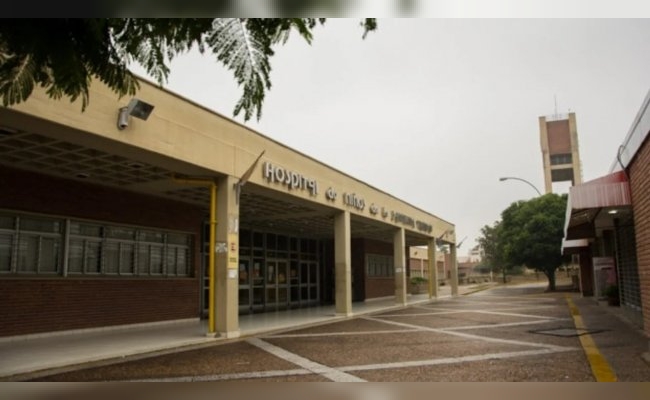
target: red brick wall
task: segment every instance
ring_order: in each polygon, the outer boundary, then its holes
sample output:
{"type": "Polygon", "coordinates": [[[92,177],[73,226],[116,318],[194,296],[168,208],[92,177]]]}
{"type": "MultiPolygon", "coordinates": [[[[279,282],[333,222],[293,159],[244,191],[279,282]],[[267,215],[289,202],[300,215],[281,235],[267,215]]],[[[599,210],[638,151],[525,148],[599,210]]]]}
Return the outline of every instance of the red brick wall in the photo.
{"type": "Polygon", "coordinates": [[[4,209],[64,217],[83,218],[104,222],[183,231],[194,234],[192,258],[191,278],[146,278],[58,277],[48,278],[32,277],[0,276],[0,336],[5,336],[52,331],[199,317],[199,301],[200,231],[204,213],[197,207],[183,203],[75,181],[54,178],[39,174],[2,167],[0,169],[0,209],[4,209]]]}
{"type": "Polygon", "coordinates": [[[147,226],[199,233],[203,212],[197,207],[174,201],[81,182],[50,177],[30,172],[11,169],[0,165],[0,208],[59,215],[69,217],[85,218],[124,224],[147,226]]]}
{"type": "Polygon", "coordinates": [[[45,332],[169,320],[199,317],[199,288],[194,278],[174,279],[80,279],[60,278],[58,279],[0,279],[0,336],[9,336],[45,332]]]}
{"type": "Polygon", "coordinates": [[[395,278],[368,278],[366,282],[366,298],[370,299],[375,298],[391,296],[395,295],[395,278]]]}
{"type": "Polygon", "coordinates": [[[548,137],[549,151],[550,155],[571,153],[571,139],[569,125],[569,120],[560,120],[558,121],[553,121],[547,122],[547,131],[548,137]]]}
{"type": "MultiPolygon", "coordinates": [[[[366,277],[365,282],[365,298],[368,299],[390,296],[395,296],[395,278],[374,278],[366,277]]],[[[375,254],[393,256],[393,244],[367,239],[362,240],[363,256],[363,262],[362,267],[365,271],[366,262],[365,258],[365,254],[375,254]]]]}
{"type": "Polygon", "coordinates": [[[644,143],[637,153],[629,169],[629,173],[637,248],[637,259],[644,324],[644,330],[646,334],[650,336],[650,143],[650,139],[646,138],[644,143]]]}

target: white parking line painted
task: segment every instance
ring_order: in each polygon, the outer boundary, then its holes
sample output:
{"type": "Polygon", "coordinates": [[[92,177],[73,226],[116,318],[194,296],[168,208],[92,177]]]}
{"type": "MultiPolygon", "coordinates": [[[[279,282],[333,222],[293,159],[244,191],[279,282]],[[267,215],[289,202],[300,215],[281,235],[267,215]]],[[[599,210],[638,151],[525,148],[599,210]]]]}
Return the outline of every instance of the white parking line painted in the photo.
{"type": "Polygon", "coordinates": [[[495,311],[481,310],[473,310],[473,312],[484,314],[499,315],[507,316],[511,316],[527,318],[542,319],[547,319],[549,320],[560,319],[556,317],[551,317],[545,316],[535,315],[516,313],[511,313],[495,311]]]}
{"type": "Polygon", "coordinates": [[[444,328],[440,328],[441,330],[448,331],[466,330],[481,329],[485,329],[505,327],[519,326],[528,325],[541,324],[560,321],[564,320],[569,322],[570,318],[561,318],[563,319],[543,320],[525,321],[508,323],[504,323],[484,325],[475,325],[454,327],[444,328]]]}
{"type": "Polygon", "coordinates": [[[287,361],[295,364],[316,374],[321,375],[334,382],[366,382],[366,381],[353,375],[348,374],[340,370],[323,365],[276,346],[257,338],[249,338],[247,342],[267,352],[287,361]]]}
{"type": "MultiPolygon", "coordinates": [[[[535,349],[432,359],[358,365],[333,368],[310,360],[260,339],[254,338],[248,339],[247,342],[286,361],[295,364],[301,368],[287,370],[257,371],[235,373],[139,380],[133,380],[133,382],[199,382],[275,378],[316,374],[336,382],[365,382],[365,380],[348,373],[355,371],[366,371],[443,365],[541,355],[581,350],[577,347],[558,346],[542,343],[494,338],[466,333],[458,331],[542,324],[560,321],[566,321],[571,319],[514,312],[515,311],[547,309],[554,306],[520,301],[504,303],[494,303],[490,306],[501,304],[507,307],[489,309],[419,306],[413,307],[425,312],[410,314],[389,314],[358,317],[367,320],[397,326],[403,329],[347,332],[309,333],[269,335],[264,338],[295,338],[395,334],[427,332],[452,335],[472,340],[533,347],[535,349]],[[397,318],[448,315],[471,312],[482,314],[532,319],[525,321],[463,326],[450,326],[442,328],[432,328],[389,320],[388,318],[397,318]]],[[[458,301],[464,305],[471,305],[472,301],[458,301]]],[[[531,301],[530,297],[525,299],[531,301]]]]}
{"type": "MultiPolygon", "coordinates": [[[[320,337],[349,336],[391,334],[416,333],[429,330],[425,328],[419,328],[417,329],[402,329],[394,330],[372,331],[343,332],[292,334],[281,334],[265,336],[263,338],[267,339],[280,338],[297,338],[320,337]]],[[[560,321],[569,321],[570,318],[546,320],[540,320],[505,323],[481,325],[459,326],[459,327],[437,328],[442,331],[451,331],[466,330],[485,329],[517,326],[541,324],[560,321]]]]}
{"type": "MultiPolygon", "coordinates": [[[[392,334],[415,333],[429,330],[426,328],[414,328],[412,329],[402,329],[388,330],[366,331],[344,332],[313,333],[291,334],[289,333],[264,336],[265,339],[282,338],[297,338],[320,337],[347,336],[370,335],[392,334]]],[[[525,321],[506,323],[475,325],[440,328],[436,328],[442,331],[451,331],[466,330],[485,329],[516,326],[533,325],[561,321],[567,321],[572,320],[569,318],[551,318],[544,320],[525,321]]],[[[392,317],[403,317],[408,315],[383,315],[379,318],[392,317]]],[[[380,322],[387,322],[381,319],[380,322]]]]}
{"type": "Polygon", "coordinates": [[[252,379],[268,378],[301,375],[309,375],[314,373],[305,369],[294,369],[292,370],[255,371],[251,372],[214,375],[192,376],[147,379],[139,380],[130,380],[124,382],[208,382],[229,380],[252,379]]]}
{"type": "Polygon", "coordinates": [[[377,316],[382,318],[387,317],[407,317],[424,316],[428,316],[445,315],[463,313],[467,312],[467,310],[458,310],[456,311],[433,312],[423,313],[413,313],[405,314],[407,313],[397,314],[385,314],[377,315],[377,316]]]}
{"type": "MultiPolygon", "coordinates": [[[[427,331],[456,336],[468,339],[479,340],[489,342],[508,344],[543,348],[553,350],[559,350],[574,349],[573,347],[557,346],[543,343],[539,343],[520,341],[487,337],[460,332],[445,329],[424,327],[415,325],[391,321],[384,321],[384,322],[404,327],[415,328],[420,328],[427,331]]],[[[360,317],[362,318],[375,321],[380,321],[382,320],[372,317],[360,317]]]]}
{"type": "MultiPolygon", "coordinates": [[[[523,306],[529,305],[534,306],[543,305],[554,306],[557,304],[553,303],[547,303],[536,301],[494,301],[489,303],[483,302],[471,301],[466,300],[453,303],[457,306],[456,309],[460,306],[466,306],[477,307],[479,306],[489,308],[497,307],[502,306],[507,306],[509,307],[514,305],[523,306]]],[[[432,304],[432,308],[436,308],[432,304]]]]}
{"type": "Polygon", "coordinates": [[[425,316],[445,315],[463,313],[474,313],[491,314],[509,316],[513,316],[529,318],[542,319],[561,319],[557,317],[535,315],[516,313],[511,313],[505,312],[506,310],[490,310],[464,309],[460,309],[462,310],[436,312],[422,313],[417,313],[385,314],[375,315],[380,318],[393,317],[402,317],[425,316]]]}
{"type": "Polygon", "coordinates": [[[512,307],[490,308],[491,311],[506,312],[510,311],[525,310],[543,310],[554,309],[558,308],[554,305],[529,305],[531,306],[521,305],[523,306],[512,307]]]}
{"type": "Polygon", "coordinates": [[[514,296],[492,295],[485,295],[478,297],[465,297],[457,299],[458,301],[463,302],[475,302],[479,303],[486,299],[495,299],[499,298],[506,299],[514,301],[537,302],[547,302],[551,303],[556,301],[558,298],[541,297],[525,296],[514,296]]]}
{"type": "Polygon", "coordinates": [[[316,337],[346,336],[359,335],[364,335],[387,334],[399,334],[411,332],[418,332],[423,330],[421,329],[394,329],[392,330],[364,331],[348,332],[339,332],[319,333],[291,334],[278,334],[274,335],[264,336],[264,338],[293,338],[316,337]]]}
{"type": "Polygon", "coordinates": [[[468,362],[482,361],[494,359],[503,359],[528,356],[548,354],[570,351],[580,350],[576,348],[559,348],[557,349],[542,349],[513,352],[495,353],[478,355],[455,357],[436,359],[389,363],[373,364],[340,367],[339,369],[346,372],[401,368],[430,366],[468,362]]]}

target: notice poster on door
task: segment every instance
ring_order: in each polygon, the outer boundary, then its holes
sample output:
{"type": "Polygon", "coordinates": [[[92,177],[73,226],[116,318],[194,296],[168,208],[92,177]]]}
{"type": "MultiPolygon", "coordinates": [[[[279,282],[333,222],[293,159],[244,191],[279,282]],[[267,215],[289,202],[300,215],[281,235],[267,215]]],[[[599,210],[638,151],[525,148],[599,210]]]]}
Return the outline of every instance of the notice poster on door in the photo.
{"type": "Polygon", "coordinates": [[[227,247],[228,257],[228,269],[238,270],[239,265],[238,264],[238,234],[229,234],[228,237],[227,247]]]}
{"type": "Polygon", "coordinates": [[[617,284],[615,268],[615,262],[613,257],[594,257],[592,258],[594,273],[594,293],[596,297],[602,297],[607,287],[617,284]]]}

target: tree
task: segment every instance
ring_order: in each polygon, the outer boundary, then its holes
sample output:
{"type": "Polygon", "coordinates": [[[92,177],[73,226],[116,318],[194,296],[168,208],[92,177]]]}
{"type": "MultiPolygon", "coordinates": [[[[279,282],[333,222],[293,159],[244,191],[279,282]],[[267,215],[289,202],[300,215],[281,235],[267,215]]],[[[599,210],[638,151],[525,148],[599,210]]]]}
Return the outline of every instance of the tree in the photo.
{"type": "Polygon", "coordinates": [[[502,275],[503,283],[506,283],[508,274],[512,266],[506,263],[503,254],[503,244],[500,239],[501,221],[495,221],[493,225],[485,225],[481,230],[481,234],[482,236],[477,239],[478,243],[483,247],[484,253],[482,262],[484,266],[489,268],[494,273],[499,273],[502,275]]]}
{"type": "Polygon", "coordinates": [[[553,291],[556,289],[555,278],[555,270],[562,265],[565,259],[562,255],[561,251],[567,196],[550,193],[527,201],[521,201],[513,203],[501,213],[502,219],[500,224],[499,237],[502,247],[502,255],[507,265],[525,265],[545,274],[549,283],[549,290],[553,291]]]}
{"type": "MultiPolygon", "coordinates": [[[[138,81],[128,68],[130,62],[137,61],[163,86],[170,72],[168,64],[176,56],[196,46],[201,53],[212,52],[216,59],[233,72],[235,78],[244,91],[232,114],[237,115],[243,110],[246,122],[254,114],[260,119],[265,92],[271,88],[270,73],[270,58],[274,55],[273,46],[279,43],[285,43],[292,31],[296,31],[310,44],[314,27],[325,23],[325,19],[305,18],[271,18],[267,19],[223,18],[144,19],[138,18],[109,18],[105,19],[4,19],[0,25],[0,93],[4,107],[26,101],[37,84],[43,87],[51,98],[59,99],[65,96],[74,101],[81,97],[83,111],[89,103],[89,87],[93,78],[99,79],[120,96],[134,95],[139,87],[138,81]]],[[[376,29],[376,19],[364,19],[361,23],[364,29],[364,39],[368,32],[376,29]]]]}

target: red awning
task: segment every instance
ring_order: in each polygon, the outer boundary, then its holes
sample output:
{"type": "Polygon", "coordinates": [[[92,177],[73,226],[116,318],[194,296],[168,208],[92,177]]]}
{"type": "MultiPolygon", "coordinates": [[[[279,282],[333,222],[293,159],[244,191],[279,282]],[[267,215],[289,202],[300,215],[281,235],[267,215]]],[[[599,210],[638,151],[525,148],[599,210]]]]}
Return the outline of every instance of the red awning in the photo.
{"type": "Polygon", "coordinates": [[[569,247],[583,247],[586,243],[578,240],[594,237],[595,232],[593,222],[602,208],[622,207],[631,205],[631,196],[628,179],[624,171],[619,171],[569,188],[564,234],[562,249],[565,253],[569,247]]]}
{"type": "Polygon", "coordinates": [[[631,204],[631,198],[629,186],[626,175],[623,171],[621,171],[569,188],[569,194],[570,202],[567,206],[574,210],[609,207],[623,206],[631,204]]]}

